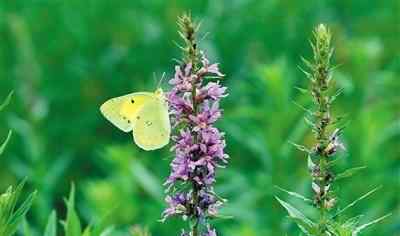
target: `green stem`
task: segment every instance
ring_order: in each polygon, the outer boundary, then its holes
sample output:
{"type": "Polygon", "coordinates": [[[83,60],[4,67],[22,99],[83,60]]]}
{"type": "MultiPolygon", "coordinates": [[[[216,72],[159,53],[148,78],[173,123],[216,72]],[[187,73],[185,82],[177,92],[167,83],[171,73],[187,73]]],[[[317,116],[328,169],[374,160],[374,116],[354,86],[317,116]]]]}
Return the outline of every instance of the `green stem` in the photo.
{"type": "MultiPolygon", "coordinates": [[[[325,186],[326,188],[327,182],[326,184],[325,179],[324,177],[321,181],[320,186],[321,191],[323,191],[324,193],[322,196],[319,207],[320,213],[320,219],[319,226],[320,230],[318,230],[322,233],[325,232],[326,228],[327,219],[328,209],[326,209],[325,204],[324,204],[326,196],[329,193],[325,193],[325,186]]],[[[320,163],[319,163],[322,177],[326,176],[326,160],[324,156],[320,156],[320,163]]]]}
{"type": "MultiPolygon", "coordinates": [[[[199,234],[199,219],[196,214],[195,216],[196,218],[194,219],[195,221],[193,225],[191,230],[192,232],[192,236],[198,236],[199,234]]],[[[193,191],[192,198],[194,203],[194,207],[196,207],[198,204],[198,198],[199,198],[198,194],[198,190],[196,185],[197,184],[193,182],[193,191]]],[[[196,210],[195,208],[194,210],[196,210]]]]}
{"type": "Polygon", "coordinates": [[[312,95],[316,104],[316,110],[314,114],[316,139],[317,143],[315,148],[318,159],[317,165],[319,170],[319,174],[313,178],[313,182],[319,187],[319,192],[316,192],[315,196],[317,208],[319,209],[320,217],[318,226],[320,235],[325,235],[327,228],[326,226],[329,220],[329,209],[332,207],[329,204],[330,190],[326,188],[330,183],[330,172],[328,163],[329,161],[329,155],[326,150],[328,148],[330,140],[329,141],[328,127],[331,123],[330,112],[330,97],[328,92],[329,86],[331,48],[330,43],[331,36],[329,31],[323,25],[319,25],[314,32],[315,40],[315,44],[313,44],[314,56],[314,61],[311,65],[312,73],[312,95]]]}
{"type": "MultiPolygon", "coordinates": [[[[197,24],[193,23],[190,15],[184,14],[179,21],[179,25],[181,29],[180,33],[186,45],[183,49],[185,66],[190,63],[192,66],[191,73],[196,73],[198,69],[199,58],[199,54],[196,41],[195,34],[197,30],[197,24]]],[[[199,230],[200,220],[196,213],[196,209],[199,204],[199,188],[196,182],[192,179],[192,190],[193,188],[192,197],[192,207],[193,215],[191,220],[194,221],[191,225],[191,236],[199,236],[199,230]]],[[[191,94],[191,98],[193,107],[193,115],[196,116],[198,112],[198,105],[196,99],[197,93],[196,89],[196,85],[198,81],[193,81],[191,94]]],[[[194,143],[197,143],[198,141],[197,133],[191,131],[194,138],[194,143]]]]}
{"type": "MultiPolygon", "coordinates": [[[[192,193],[193,205],[195,209],[193,209],[193,212],[196,212],[196,207],[199,203],[198,188],[196,183],[193,179],[192,181],[192,185],[193,191],[192,193]]],[[[193,109],[193,113],[196,117],[198,108],[197,110],[196,93],[196,89],[194,85],[193,84],[192,97],[193,109]]],[[[199,219],[197,215],[197,214],[194,215],[195,219],[195,223],[192,226],[192,236],[198,236],[198,232],[199,232],[198,228],[199,224],[199,219]]],[[[194,138],[194,143],[198,143],[198,139],[196,133],[193,134],[194,138]]]]}

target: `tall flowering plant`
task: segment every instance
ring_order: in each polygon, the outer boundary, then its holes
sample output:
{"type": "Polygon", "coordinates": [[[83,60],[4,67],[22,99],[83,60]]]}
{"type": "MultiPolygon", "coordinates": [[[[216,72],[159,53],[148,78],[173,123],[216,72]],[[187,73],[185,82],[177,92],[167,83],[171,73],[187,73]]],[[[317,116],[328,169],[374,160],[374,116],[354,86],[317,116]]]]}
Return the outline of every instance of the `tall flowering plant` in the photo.
{"type": "Polygon", "coordinates": [[[308,157],[308,169],[312,180],[311,185],[313,196],[311,199],[303,196],[297,193],[281,189],[290,195],[299,198],[309,204],[316,208],[319,213],[318,221],[314,221],[308,218],[299,210],[287,202],[277,198],[279,202],[287,211],[290,217],[299,227],[305,235],[316,236],[356,236],[367,227],[384,219],[387,215],[365,224],[360,224],[360,220],[361,216],[346,219],[342,216],[345,211],[352,207],[359,201],[367,197],[378,189],[378,187],[366,193],[343,208],[337,207],[337,198],[335,188],[336,181],[342,179],[350,177],[358,171],[366,167],[357,167],[348,169],[340,173],[335,173],[332,168],[340,157],[336,155],[339,150],[346,150],[340,139],[343,128],[340,117],[335,117],[331,111],[332,104],[341,92],[341,90],[333,91],[332,80],[333,67],[331,65],[331,58],[333,54],[333,50],[331,44],[331,32],[323,25],[319,25],[314,32],[314,41],[312,45],[314,57],[312,61],[304,60],[309,70],[304,72],[311,82],[310,88],[307,92],[311,95],[314,105],[312,109],[306,109],[308,116],[304,119],[310,126],[314,134],[315,140],[313,147],[309,148],[298,144],[294,144],[298,149],[306,153],[308,157]]]}
{"type": "Polygon", "coordinates": [[[166,182],[168,194],[166,200],[168,207],[163,213],[163,221],[172,216],[179,216],[190,222],[190,231],[182,230],[181,236],[217,236],[216,232],[209,223],[209,219],[217,216],[218,210],[225,200],[219,197],[213,190],[217,168],[224,167],[227,163],[228,156],[224,151],[225,145],[224,133],[214,126],[215,122],[221,118],[220,100],[227,96],[225,87],[221,86],[218,80],[224,76],[220,71],[217,63],[210,63],[203,52],[198,50],[195,36],[199,26],[193,23],[190,16],[184,15],[179,20],[180,34],[186,44],[182,47],[184,60],[175,67],[175,75],[169,82],[172,87],[167,96],[172,116],[172,122],[177,135],[173,136],[174,145],[171,150],[176,154],[171,164],[171,173],[166,182]]]}

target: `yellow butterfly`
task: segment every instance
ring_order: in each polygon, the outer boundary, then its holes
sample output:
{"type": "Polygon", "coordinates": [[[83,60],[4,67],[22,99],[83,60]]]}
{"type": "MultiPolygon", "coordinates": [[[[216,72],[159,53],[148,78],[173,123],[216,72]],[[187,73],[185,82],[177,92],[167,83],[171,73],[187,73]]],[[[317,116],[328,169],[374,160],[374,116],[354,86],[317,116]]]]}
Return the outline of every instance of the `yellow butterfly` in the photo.
{"type": "Polygon", "coordinates": [[[107,100],[99,109],[105,118],[118,128],[125,132],[133,131],[134,142],[141,148],[147,151],[161,148],[169,143],[171,128],[168,111],[168,105],[162,89],[158,89],[154,92],[143,92],[133,93],[107,100]]]}

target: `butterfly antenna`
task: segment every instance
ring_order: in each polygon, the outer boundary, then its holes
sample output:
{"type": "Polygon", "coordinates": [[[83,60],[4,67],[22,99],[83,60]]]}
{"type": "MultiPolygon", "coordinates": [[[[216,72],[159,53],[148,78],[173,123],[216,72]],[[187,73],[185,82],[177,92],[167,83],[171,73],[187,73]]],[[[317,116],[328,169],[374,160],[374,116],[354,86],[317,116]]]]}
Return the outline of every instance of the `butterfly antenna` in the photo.
{"type": "Polygon", "coordinates": [[[162,81],[164,80],[166,74],[164,71],[157,85],[157,89],[161,88],[162,81]]]}

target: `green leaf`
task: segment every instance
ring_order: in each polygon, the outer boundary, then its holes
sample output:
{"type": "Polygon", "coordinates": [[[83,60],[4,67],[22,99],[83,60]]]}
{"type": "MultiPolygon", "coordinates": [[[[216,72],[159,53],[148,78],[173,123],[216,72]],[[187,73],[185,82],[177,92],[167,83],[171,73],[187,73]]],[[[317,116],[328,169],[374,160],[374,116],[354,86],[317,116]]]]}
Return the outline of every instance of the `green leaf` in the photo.
{"type": "Polygon", "coordinates": [[[14,91],[11,91],[8,95],[4,101],[0,106],[0,111],[2,111],[10,102],[13,95],[14,91]]]}
{"type": "Polygon", "coordinates": [[[352,236],[357,236],[358,234],[359,233],[366,228],[383,220],[391,215],[391,213],[388,214],[383,216],[368,223],[361,225],[356,228],[355,229],[352,233],[352,236]]]}
{"type": "Polygon", "coordinates": [[[91,236],[91,228],[89,225],[84,231],[82,235],[83,236],[91,236]]]}
{"type": "Polygon", "coordinates": [[[337,158],[332,160],[328,162],[327,161],[326,168],[331,168],[332,167],[342,159],[339,158],[337,158]]]}
{"type": "Polygon", "coordinates": [[[329,232],[332,233],[333,233],[334,236],[351,236],[352,228],[351,226],[343,224],[343,225],[337,222],[329,222],[326,226],[329,232]]]}
{"type": "Polygon", "coordinates": [[[57,219],[56,212],[54,211],[52,211],[51,215],[49,217],[45,231],[44,236],[56,236],[57,234],[57,219]]]}
{"type": "MultiPolygon", "coordinates": [[[[18,200],[25,182],[26,181],[22,181],[15,189],[11,186],[9,187],[5,193],[0,195],[0,235],[5,235],[10,236],[14,234],[17,230],[18,226],[22,223],[26,214],[30,208],[34,199],[36,195],[36,192],[29,194],[27,198],[18,206],[17,205],[18,200]]],[[[28,230],[27,226],[25,229],[28,230]]]]}
{"type": "Polygon", "coordinates": [[[23,224],[23,230],[24,236],[33,236],[31,232],[30,226],[29,225],[26,219],[24,217],[23,224]]]}
{"type": "Polygon", "coordinates": [[[112,216],[111,211],[110,213],[100,219],[96,224],[92,224],[93,228],[92,226],[91,236],[103,236],[104,232],[106,232],[109,228],[113,228],[112,226],[107,228],[108,222],[110,221],[110,217],[112,216]]]}
{"type": "Polygon", "coordinates": [[[94,226],[90,225],[87,227],[82,235],[83,236],[110,236],[112,232],[113,234],[114,227],[112,226],[108,227],[107,228],[105,224],[101,224],[96,226],[94,226]]]}
{"type": "Polygon", "coordinates": [[[309,171],[313,171],[316,165],[315,164],[312,159],[311,155],[308,155],[307,160],[307,166],[309,171]]]}
{"type": "Polygon", "coordinates": [[[332,103],[336,100],[338,96],[339,96],[343,93],[344,89],[342,88],[341,88],[337,90],[335,94],[330,97],[329,102],[332,103]]]}
{"type": "Polygon", "coordinates": [[[289,191],[278,186],[275,186],[275,187],[284,192],[285,192],[290,195],[299,199],[300,199],[309,204],[311,204],[314,202],[311,199],[307,198],[302,195],[298,193],[289,191]]]}
{"type": "Polygon", "coordinates": [[[163,189],[159,186],[163,186],[162,185],[156,177],[144,166],[140,162],[136,162],[131,165],[131,172],[138,184],[140,184],[143,189],[155,199],[161,201],[163,198],[163,189]]]}
{"type": "Polygon", "coordinates": [[[358,225],[360,220],[363,216],[364,215],[359,215],[354,217],[353,217],[345,221],[342,225],[345,227],[350,228],[354,228],[358,225]]]}
{"type": "Polygon", "coordinates": [[[311,110],[306,108],[300,104],[296,103],[298,102],[292,101],[293,103],[301,109],[306,112],[310,115],[314,114],[313,113],[311,110]]]}
{"type": "Polygon", "coordinates": [[[368,167],[364,166],[361,166],[363,167],[357,167],[348,169],[345,171],[339,174],[335,177],[335,180],[339,180],[345,178],[351,177],[352,176],[359,171],[364,169],[368,167]]]}
{"type": "Polygon", "coordinates": [[[150,236],[150,234],[147,228],[143,228],[137,225],[132,227],[130,235],[133,236],[150,236]]]}
{"type": "Polygon", "coordinates": [[[293,145],[295,147],[300,151],[308,153],[308,154],[311,153],[311,150],[310,150],[306,147],[302,145],[297,144],[293,142],[289,141],[289,143],[293,145]]]}
{"type": "Polygon", "coordinates": [[[81,236],[81,226],[80,221],[75,210],[75,204],[74,206],[75,196],[75,187],[76,186],[72,185],[68,201],[66,202],[67,208],[67,217],[66,221],[64,225],[65,232],[65,236],[81,236]]]}
{"type": "Polygon", "coordinates": [[[296,86],[294,88],[301,92],[301,93],[305,94],[309,93],[309,90],[307,89],[296,86]]]}
{"type": "Polygon", "coordinates": [[[352,207],[357,203],[370,195],[375,192],[382,187],[378,187],[366,193],[351,203],[349,204],[345,207],[337,212],[332,218],[333,219],[341,214],[348,209],[352,207]]]}
{"type": "Polygon", "coordinates": [[[313,222],[306,217],[300,211],[295,208],[290,204],[282,200],[277,197],[275,197],[278,201],[287,211],[291,219],[296,219],[295,221],[296,223],[302,231],[308,235],[312,235],[312,230],[310,231],[308,230],[313,229],[316,227],[314,222],[313,222]]]}
{"type": "Polygon", "coordinates": [[[15,232],[18,226],[24,218],[26,214],[29,210],[31,208],[34,198],[35,200],[36,194],[37,192],[35,191],[29,195],[26,199],[19,207],[14,213],[11,218],[10,225],[11,228],[13,232],[15,232]]]}
{"type": "Polygon", "coordinates": [[[5,148],[7,145],[12,135],[12,131],[10,130],[9,130],[6,140],[1,144],[0,149],[0,155],[2,155],[3,151],[4,153],[5,148]]]}
{"type": "Polygon", "coordinates": [[[100,235],[98,236],[111,236],[114,230],[114,226],[113,228],[112,226],[107,228],[103,231],[102,231],[100,235]]]}
{"type": "Polygon", "coordinates": [[[312,236],[317,235],[318,231],[318,229],[317,225],[313,225],[311,226],[303,221],[304,220],[295,217],[291,217],[289,216],[290,220],[291,219],[301,228],[303,227],[304,229],[303,232],[310,236],[312,236]],[[306,232],[304,232],[305,229],[306,232]]]}

